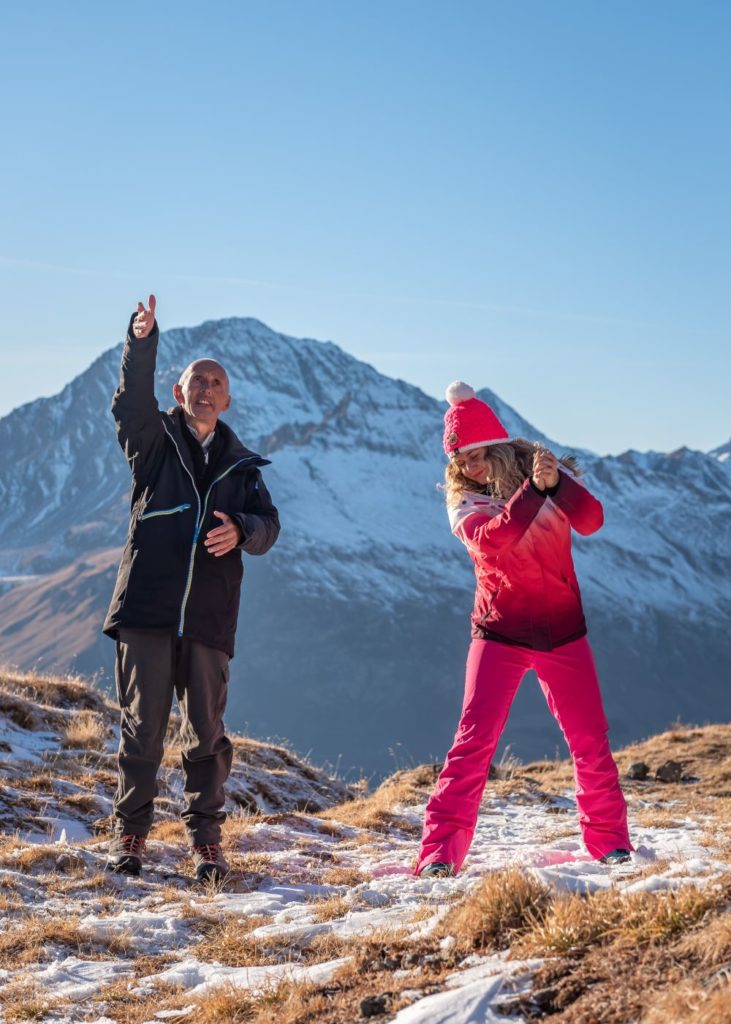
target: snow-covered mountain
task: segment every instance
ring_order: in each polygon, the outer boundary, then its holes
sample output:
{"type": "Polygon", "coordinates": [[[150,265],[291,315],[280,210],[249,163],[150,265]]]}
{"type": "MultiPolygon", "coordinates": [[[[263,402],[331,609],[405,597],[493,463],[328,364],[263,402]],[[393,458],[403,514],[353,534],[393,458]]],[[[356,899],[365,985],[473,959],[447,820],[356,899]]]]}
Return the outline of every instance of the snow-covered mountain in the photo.
{"type": "MultiPolygon", "coordinates": [[[[233,663],[229,722],[254,734],[283,736],[314,757],[374,771],[442,755],[449,743],[459,707],[473,580],[469,559],[449,532],[438,484],[443,472],[441,404],[411,385],[387,377],[332,344],[282,336],[254,319],[229,319],[162,334],[157,373],[157,397],[166,406],[180,369],[196,356],[211,355],[228,367],[234,403],[227,419],[245,442],[273,460],[265,475],[281,512],[283,534],[269,556],[247,561],[237,656],[233,663]]],[[[488,390],[482,392],[512,433],[542,439],[561,451],[580,451],[588,482],[605,503],[606,526],[596,537],[576,539],[576,557],[615,740],[624,742],[658,730],[677,718],[699,721],[730,719],[728,614],[731,606],[731,477],[723,446],[708,454],[684,449],[670,454],[629,452],[605,458],[554,443],[488,390]]],[[[10,664],[111,674],[113,644],[99,634],[127,524],[129,476],[108,411],[122,353],[119,345],[105,353],[58,395],[22,406],[0,421],[0,658],[10,664]]],[[[525,681],[507,735],[515,753],[529,758],[553,753],[561,741],[536,688],[525,681]]]]}

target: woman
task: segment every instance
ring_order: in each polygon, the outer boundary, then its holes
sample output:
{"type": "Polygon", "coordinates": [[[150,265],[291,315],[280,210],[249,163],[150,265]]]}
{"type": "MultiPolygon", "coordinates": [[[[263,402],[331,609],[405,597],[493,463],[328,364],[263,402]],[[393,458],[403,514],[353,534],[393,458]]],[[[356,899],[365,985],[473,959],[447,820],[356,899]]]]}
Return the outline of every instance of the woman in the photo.
{"type": "Polygon", "coordinates": [[[522,439],[510,439],[499,419],[469,386],[457,381],[446,390],[450,407],[445,416],[444,449],[450,460],[446,473],[446,497],[452,531],[466,546],[473,561],[477,580],[463,707],[455,739],[426,810],[421,847],[415,872],[423,876],[450,875],[459,871],[471,843],[488,770],[520,681],[529,669],[535,670],[547,701],[564,734],[574,762],[579,820],[586,849],[593,858],[608,863],[628,860],[632,849],[627,829],[626,806],[607,738],[607,726],[571,554],[571,529],[588,536],[603,524],[602,506],[577,479],[578,471],[573,458],[558,460],[552,452],[522,439]]]}

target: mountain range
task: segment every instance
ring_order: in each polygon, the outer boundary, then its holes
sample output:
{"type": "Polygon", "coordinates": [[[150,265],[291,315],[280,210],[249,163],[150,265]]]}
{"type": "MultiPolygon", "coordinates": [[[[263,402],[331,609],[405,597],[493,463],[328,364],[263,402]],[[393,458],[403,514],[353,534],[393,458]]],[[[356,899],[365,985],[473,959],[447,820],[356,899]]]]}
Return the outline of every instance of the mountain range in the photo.
{"type": "MultiPolygon", "coordinates": [[[[444,404],[401,380],[391,379],[332,344],[280,335],[257,320],[234,318],[166,331],[161,337],[155,383],[160,404],[167,407],[181,367],[206,354],[227,366],[234,400],[226,419],[246,444],[272,460],[264,475],[282,516],[282,535],[264,559],[247,559],[236,656],[232,664],[228,722],[235,731],[287,740],[305,754],[349,772],[376,774],[445,755],[459,714],[474,581],[469,557],[450,533],[438,483],[444,474],[441,438],[444,404]]],[[[671,453],[629,451],[605,457],[549,439],[487,388],[478,393],[494,407],[510,433],[541,440],[559,453],[576,452],[590,487],[604,503],[606,522],[600,534],[575,540],[576,561],[614,743],[627,743],[665,728],[677,720],[697,723],[731,720],[729,612],[731,605],[731,441],[707,453],[683,448],[671,453]]],[[[130,476],[108,411],[119,373],[121,343],[108,350],[57,395],[23,405],[0,420],[0,660],[15,667],[94,674],[102,687],[110,685],[114,647],[100,632],[127,526],[130,476]]],[[[519,758],[553,757],[563,741],[530,677],[519,692],[504,741],[519,758]]]]}

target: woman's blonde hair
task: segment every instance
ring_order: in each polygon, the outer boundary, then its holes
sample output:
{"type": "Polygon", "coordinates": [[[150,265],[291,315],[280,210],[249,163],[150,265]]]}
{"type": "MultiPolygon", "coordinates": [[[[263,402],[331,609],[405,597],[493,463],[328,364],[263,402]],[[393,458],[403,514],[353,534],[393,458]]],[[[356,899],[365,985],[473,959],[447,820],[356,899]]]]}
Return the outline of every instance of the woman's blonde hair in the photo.
{"type": "MultiPolygon", "coordinates": [[[[487,485],[482,485],[466,477],[454,460],[450,460],[445,470],[445,482],[443,488],[447,505],[451,507],[458,504],[464,491],[484,493],[496,498],[508,500],[532,473],[533,457],[543,446],[537,442],[529,442],[521,437],[514,440],[492,444],[485,448],[486,458],[489,468],[487,485]]],[[[576,477],[581,475],[576,458],[571,455],[559,458],[559,464],[576,477]]]]}

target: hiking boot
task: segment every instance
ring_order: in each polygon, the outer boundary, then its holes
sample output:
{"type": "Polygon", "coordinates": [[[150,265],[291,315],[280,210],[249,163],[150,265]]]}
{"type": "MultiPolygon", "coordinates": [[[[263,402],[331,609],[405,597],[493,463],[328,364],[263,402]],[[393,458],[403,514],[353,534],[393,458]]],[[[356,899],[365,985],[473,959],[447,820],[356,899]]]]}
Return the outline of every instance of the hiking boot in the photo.
{"type": "Polygon", "coordinates": [[[227,875],[230,869],[222,851],[221,844],[204,844],[192,846],[192,859],[197,881],[204,882],[210,880],[219,881],[227,875]]]}
{"type": "Polygon", "coordinates": [[[142,865],[142,856],[145,850],[146,836],[141,836],[130,834],[116,834],[112,840],[109,847],[106,869],[118,873],[139,876],[142,865]]]}
{"type": "Polygon", "coordinates": [[[428,864],[420,871],[419,876],[423,878],[452,877],[455,875],[454,867],[451,863],[437,862],[433,862],[428,864]]]}
{"type": "Polygon", "coordinates": [[[618,848],[599,858],[601,863],[609,865],[614,865],[629,862],[631,858],[631,852],[622,848],[618,848]]]}

